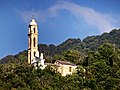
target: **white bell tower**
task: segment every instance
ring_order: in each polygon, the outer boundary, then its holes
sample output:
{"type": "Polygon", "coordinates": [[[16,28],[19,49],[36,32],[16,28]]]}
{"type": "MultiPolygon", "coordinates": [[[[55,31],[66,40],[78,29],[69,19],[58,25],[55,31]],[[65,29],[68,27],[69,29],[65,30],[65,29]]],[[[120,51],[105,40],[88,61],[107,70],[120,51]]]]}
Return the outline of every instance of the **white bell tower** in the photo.
{"type": "Polygon", "coordinates": [[[31,62],[36,58],[34,57],[39,57],[38,44],[38,27],[36,21],[33,19],[32,19],[29,25],[28,38],[28,63],[30,63],[31,65],[31,62]]]}

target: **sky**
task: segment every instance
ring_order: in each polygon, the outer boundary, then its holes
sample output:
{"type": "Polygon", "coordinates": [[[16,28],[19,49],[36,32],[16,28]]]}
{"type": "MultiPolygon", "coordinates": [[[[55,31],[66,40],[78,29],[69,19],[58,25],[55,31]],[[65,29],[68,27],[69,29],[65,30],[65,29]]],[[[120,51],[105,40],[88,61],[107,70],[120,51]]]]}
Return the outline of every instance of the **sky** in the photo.
{"type": "Polygon", "coordinates": [[[27,50],[28,46],[28,35],[27,37],[28,31],[28,26],[32,18],[34,17],[34,18],[38,24],[39,38],[39,43],[46,44],[53,44],[58,45],[69,38],[80,38],[81,40],[88,36],[101,34],[105,32],[109,32],[111,30],[115,28],[120,28],[120,0],[0,0],[0,59],[8,55],[14,55],[24,50],[27,50]]]}

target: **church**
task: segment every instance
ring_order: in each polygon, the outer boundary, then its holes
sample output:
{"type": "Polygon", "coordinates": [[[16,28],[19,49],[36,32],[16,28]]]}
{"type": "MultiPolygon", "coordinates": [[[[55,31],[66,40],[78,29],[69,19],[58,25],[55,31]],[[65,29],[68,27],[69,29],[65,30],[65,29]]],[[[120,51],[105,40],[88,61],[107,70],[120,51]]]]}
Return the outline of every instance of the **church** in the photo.
{"type": "Polygon", "coordinates": [[[39,53],[38,48],[38,26],[35,20],[36,19],[32,19],[30,23],[29,22],[28,31],[28,63],[34,65],[34,66],[37,70],[38,67],[42,69],[46,69],[44,68],[48,66],[53,66],[57,67],[56,70],[57,72],[61,73],[62,76],[71,75],[71,74],[76,72],[77,65],[74,64],[70,62],[66,61],[56,60],[55,63],[51,64],[53,63],[45,63],[45,59],[43,57],[43,53],[39,53]]]}

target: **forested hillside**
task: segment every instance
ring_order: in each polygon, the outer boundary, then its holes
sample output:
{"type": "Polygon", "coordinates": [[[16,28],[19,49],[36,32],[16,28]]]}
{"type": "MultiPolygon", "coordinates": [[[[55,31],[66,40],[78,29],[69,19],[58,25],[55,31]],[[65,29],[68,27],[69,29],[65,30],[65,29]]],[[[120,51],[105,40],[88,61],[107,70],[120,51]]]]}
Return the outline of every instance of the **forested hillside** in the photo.
{"type": "MultiPolygon", "coordinates": [[[[82,53],[82,54],[86,54],[84,52],[89,49],[92,50],[96,51],[98,47],[104,43],[109,43],[114,44],[118,47],[120,47],[120,29],[118,30],[115,29],[113,30],[108,33],[104,33],[101,35],[93,36],[89,36],[82,40],[73,38],[70,38],[57,46],[56,46],[52,44],[48,45],[44,44],[40,44],[38,45],[39,51],[39,52],[44,53],[44,54],[46,58],[46,59],[50,59],[51,57],[52,55],[52,57],[56,55],[62,55],[65,51],[70,50],[76,50],[82,53]]],[[[2,59],[0,63],[6,63],[10,61],[12,59],[19,59],[23,56],[26,56],[25,58],[27,58],[27,51],[26,50],[22,52],[21,52],[18,54],[14,56],[12,55],[10,55],[2,59]]]]}
{"type": "Polygon", "coordinates": [[[95,50],[96,51],[98,47],[104,43],[109,43],[117,45],[119,48],[120,46],[120,29],[118,30],[115,29],[113,30],[108,33],[104,33],[101,35],[93,36],[89,36],[83,39],[83,40],[82,42],[79,38],[77,39],[73,38],[69,38],[69,39],[62,43],[57,46],[53,45],[54,44],[49,45],[43,44],[39,44],[39,50],[40,52],[44,52],[45,54],[45,55],[49,56],[53,56],[55,54],[62,54],[62,52],[69,50],[77,50],[81,52],[87,49],[95,50]]]}
{"type": "Polygon", "coordinates": [[[39,69],[36,70],[33,66],[27,63],[27,52],[26,50],[16,55],[10,55],[6,57],[1,60],[0,69],[0,90],[119,90],[120,88],[120,30],[113,30],[109,33],[105,33],[101,35],[97,36],[90,36],[86,38],[82,41],[79,39],[69,39],[57,46],[53,45],[54,44],[49,45],[43,44],[39,44],[39,51],[44,53],[45,55],[46,62],[53,62],[58,59],[72,62],[78,65],[77,72],[70,76],[63,77],[57,72],[50,67],[50,66],[43,70],[39,69]],[[84,71],[85,68],[85,73],[84,71]]]}
{"type": "Polygon", "coordinates": [[[77,72],[72,75],[64,77],[62,76],[51,68],[52,67],[48,67],[43,70],[39,69],[36,70],[33,66],[27,63],[24,56],[18,56],[19,58],[19,60],[12,60],[7,64],[1,64],[0,67],[0,90],[119,90],[120,88],[120,49],[116,46],[112,44],[108,43],[105,43],[96,49],[99,49],[96,51],[92,51],[90,50],[86,51],[86,55],[85,57],[81,59],[81,57],[83,57],[79,51],[73,50],[69,50],[63,53],[63,56],[58,56],[55,58],[60,58],[63,60],[68,60],[77,64],[78,65],[77,72]],[[84,71],[85,68],[85,73],[84,71]]]}
{"type": "Polygon", "coordinates": [[[120,46],[120,29],[118,30],[115,29],[113,30],[108,33],[103,33],[102,35],[94,36],[88,36],[87,38],[83,39],[84,44],[85,42],[85,47],[88,48],[90,48],[92,50],[96,50],[101,44],[106,43],[111,43],[117,45],[119,48],[120,46]]]}

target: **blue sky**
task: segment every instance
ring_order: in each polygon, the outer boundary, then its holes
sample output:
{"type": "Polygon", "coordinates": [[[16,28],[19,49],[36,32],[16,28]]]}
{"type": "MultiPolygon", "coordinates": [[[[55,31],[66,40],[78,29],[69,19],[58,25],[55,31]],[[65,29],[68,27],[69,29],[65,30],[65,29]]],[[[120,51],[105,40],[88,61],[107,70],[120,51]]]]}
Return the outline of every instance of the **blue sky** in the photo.
{"type": "Polygon", "coordinates": [[[33,14],[35,19],[38,24],[39,30],[39,43],[49,44],[53,44],[57,45],[69,38],[79,38],[83,39],[87,36],[96,35],[100,34],[104,32],[109,32],[111,29],[120,27],[120,0],[0,0],[0,58],[2,58],[7,55],[13,55],[19,53],[20,51],[27,50],[28,42],[28,36],[27,38],[28,28],[29,23],[31,20],[33,14]]]}

